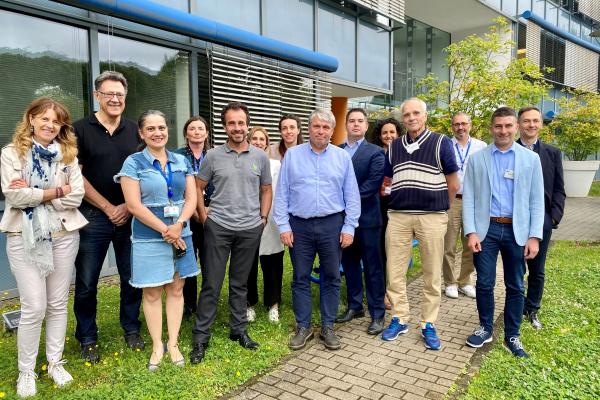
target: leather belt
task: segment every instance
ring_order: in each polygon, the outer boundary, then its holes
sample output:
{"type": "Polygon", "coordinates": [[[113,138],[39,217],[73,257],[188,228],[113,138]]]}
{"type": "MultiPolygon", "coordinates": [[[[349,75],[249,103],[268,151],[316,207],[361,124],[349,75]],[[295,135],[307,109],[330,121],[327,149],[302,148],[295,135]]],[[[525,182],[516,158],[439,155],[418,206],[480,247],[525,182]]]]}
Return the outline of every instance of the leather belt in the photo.
{"type": "Polygon", "coordinates": [[[490,221],[491,221],[502,224],[512,224],[512,218],[504,217],[490,217],[490,221]]]}
{"type": "Polygon", "coordinates": [[[458,199],[462,199],[463,197],[463,195],[461,194],[456,194],[456,198],[458,199]]]}

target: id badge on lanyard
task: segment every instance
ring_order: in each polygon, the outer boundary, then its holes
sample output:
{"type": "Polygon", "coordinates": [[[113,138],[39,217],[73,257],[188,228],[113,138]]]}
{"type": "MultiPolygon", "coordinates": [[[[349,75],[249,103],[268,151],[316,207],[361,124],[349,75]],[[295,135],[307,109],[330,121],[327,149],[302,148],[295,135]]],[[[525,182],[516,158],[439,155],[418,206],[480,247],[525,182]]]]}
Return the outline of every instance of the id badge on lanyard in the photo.
{"type": "Polygon", "coordinates": [[[163,211],[164,217],[168,217],[175,218],[179,217],[179,207],[172,204],[173,191],[172,190],[173,176],[170,162],[167,162],[167,168],[168,174],[165,174],[159,164],[157,159],[153,164],[154,168],[158,170],[167,183],[167,193],[169,205],[165,206],[163,211]]]}

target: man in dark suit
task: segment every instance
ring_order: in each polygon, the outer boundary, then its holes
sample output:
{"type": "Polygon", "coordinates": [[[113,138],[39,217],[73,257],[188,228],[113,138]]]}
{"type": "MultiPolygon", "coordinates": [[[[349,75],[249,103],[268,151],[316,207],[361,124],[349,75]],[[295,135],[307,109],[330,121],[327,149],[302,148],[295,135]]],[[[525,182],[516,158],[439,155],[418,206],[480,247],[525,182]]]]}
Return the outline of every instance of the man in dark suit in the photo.
{"type": "Polygon", "coordinates": [[[361,260],[364,271],[367,302],[369,311],[372,321],[368,328],[367,333],[371,335],[377,335],[383,330],[385,308],[384,304],[385,284],[380,243],[382,221],[379,202],[379,190],[383,181],[385,160],[384,152],[380,147],[367,142],[364,137],[368,127],[367,116],[365,110],[360,108],[354,108],[349,110],[346,116],[347,142],[340,146],[347,151],[351,157],[361,197],[361,213],[353,244],[344,250],[342,254],[342,263],[346,277],[348,310],[335,320],[339,323],[347,322],[355,318],[364,317],[361,260]]]}
{"type": "Polygon", "coordinates": [[[535,107],[525,107],[518,111],[518,120],[520,135],[518,143],[537,153],[540,158],[543,173],[545,213],[543,232],[543,239],[540,243],[538,255],[534,258],[527,260],[527,264],[529,272],[526,298],[523,313],[535,329],[541,329],[542,325],[537,314],[541,305],[545,276],[545,261],[553,229],[556,229],[563,215],[565,200],[565,194],[563,176],[563,170],[560,150],[548,144],[542,142],[538,137],[543,124],[543,120],[540,110],[535,107]]]}

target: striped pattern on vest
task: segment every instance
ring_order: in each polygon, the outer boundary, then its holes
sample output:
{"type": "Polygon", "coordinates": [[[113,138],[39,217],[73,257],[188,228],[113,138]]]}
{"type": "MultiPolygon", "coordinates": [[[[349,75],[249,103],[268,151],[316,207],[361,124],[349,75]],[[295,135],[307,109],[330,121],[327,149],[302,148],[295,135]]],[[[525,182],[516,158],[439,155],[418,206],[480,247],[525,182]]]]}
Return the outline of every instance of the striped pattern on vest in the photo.
{"type": "Polygon", "coordinates": [[[448,188],[440,158],[440,152],[443,136],[427,130],[414,142],[409,144],[407,138],[408,133],[392,143],[388,152],[389,160],[393,168],[393,174],[389,210],[398,211],[409,213],[418,213],[441,212],[449,209],[448,188]],[[419,149],[410,154],[406,151],[415,143],[419,145],[419,149]]]}

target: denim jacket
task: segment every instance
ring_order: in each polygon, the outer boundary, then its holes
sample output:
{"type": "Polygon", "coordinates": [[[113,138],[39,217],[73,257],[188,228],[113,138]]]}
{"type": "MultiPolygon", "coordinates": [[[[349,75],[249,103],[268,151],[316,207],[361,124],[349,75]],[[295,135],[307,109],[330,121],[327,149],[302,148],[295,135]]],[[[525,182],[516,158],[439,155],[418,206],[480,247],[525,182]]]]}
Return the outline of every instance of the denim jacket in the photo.
{"type": "MultiPolygon", "coordinates": [[[[185,201],[186,176],[193,175],[192,165],[185,157],[167,150],[167,163],[171,166],[172,178],[172,196],[169,202],[167,182],[165,178],[168,174],[168,167],[163,175],[154,165],[160,167],[159,161],[147,149],[130,155],[125,161],[119,173],[113,177],[118,184],[121,176],[126,176],[139,182],[142,204],[145,206],[166,224],[172,224],[179,218],[173,217],[164,217],[164,207],[171,204],[179,207],[180,214],[185,201]]],[[[141,241],[163,241],[162,235],[158,232],[140,222],[134,217],[132,224],[132,242],[141,241]]],[[[191,235],[189,224],[182,230],[182,238],[191,235]]]]}

